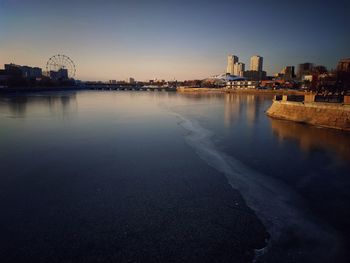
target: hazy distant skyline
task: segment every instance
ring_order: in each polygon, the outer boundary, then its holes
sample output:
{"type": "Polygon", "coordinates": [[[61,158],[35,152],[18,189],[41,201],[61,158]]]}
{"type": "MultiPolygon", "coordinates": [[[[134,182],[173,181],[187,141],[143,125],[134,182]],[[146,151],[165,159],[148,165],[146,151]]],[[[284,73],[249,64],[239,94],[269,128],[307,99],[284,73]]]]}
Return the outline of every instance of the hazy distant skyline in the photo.
{"type": "Polygon", "coordinates": [[[101,80],[135,78],[139,80],[157,79],[200,79],[211,75],[226,72],[227,55],[234,54],[249,68],[250,56],[259,55],[264,56],[264,69],[270,74],[278,72],[285,66],[308,62],[325,65],[333,69],[340,58],[350,57],[350,4],[344,0],[331,1],[327,4],[322,1],[274,1],[270,0],[245,3],[241,1],[139,1],[135,0],[123,1],[78,1],[0,0],[0,68],[7,63],[44,67],[50,56],[60,53],[73,58],[77,68],[77,78],[84,80],[101,80]]]}

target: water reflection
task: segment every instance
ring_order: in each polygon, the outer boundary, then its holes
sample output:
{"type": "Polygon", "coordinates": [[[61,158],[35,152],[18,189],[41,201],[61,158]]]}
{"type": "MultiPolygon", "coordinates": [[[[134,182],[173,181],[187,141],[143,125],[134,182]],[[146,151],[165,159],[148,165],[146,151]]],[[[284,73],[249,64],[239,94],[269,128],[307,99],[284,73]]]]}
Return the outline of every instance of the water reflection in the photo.
{"type": "MultiPolygon", "coordinates": [[[[300,208],[306,207],[316,217],[348,236],[350,231],[348,206],[349,200],[349,163],[338,162],[338,156],[350,161],[350,134],[267,118],[265,111],[272,103],[272,95],[207,93],[119,92],[100,92],[86,91],[81,92],[50,93],[0,96],[1,142],[0,152],[1,158],[0,167],[3,175],[2,184],[9,194],[18,194],[16,205],[21,209],[26,196],[37,193],[36,204],[44,200],[57,200],[56,206],[64,212],[54,217],[59,221],[67,215],[65,225],[73,225],[74,232],[82,225],[80,220],[85,220],[91,211],[92,222],[96,215],[102,215],[98,225],[105,226],[104,233],[112,233],[108,219],[115,226],[117,215],[110,212],[119,212],[121,207],[127,210],[137,202],[121,203],[117,210],[113,200],[127,196],[140,199],[139,205],[140,217],[135,222],[136,227],[146,217],[143,213],[147,211],[147,215],[158,215],[151,205],[146,211],[142,195],[138,195],[137,189],[154,184],[154,188],[146,187],[145,194],[159,194],[150,203],[160,200],[168,207],[167,199],[174,182],[180,179],[187,183],[188,178],[195,176],[197,182],[192,184],[194,189],[206,182],[206,173],[212,173],[214,168],[228,160],[229,171],[240,171],[248,185],[257,186],[256,181],[265,189],[269,182],[279,182],[270,185],[274,191],[260,198],[260,192],[247,189],[260,200],[265,212],[272,200],[291,200],[290,193],[295,192],[304,198],[300,208]],[[174,115],[169,114],[169,108],[185,118],[188,127],[203,127],[203,129],[189,130],[191,138],[200,138],[196,149],[203,150],[208,158],[197,159],[193,150],[184,144],[183,131],[174,115]],[[86,208],[86,213],[78,211],[76,217],[67,209],[72,203],[74,207],[86,208]],[[165,188],[164,180],[170,176],[175,179],[165,188]],[[124,191],[132,191],[136,189],[132,194],[119,195],[124,191]],[[41,156],[41,165],[36,164],[37,156],[41,156]],[[9,181],[13,182],[11,189],[6,185],[9,181]],[[69,219],[80,219],[70,224],[69,219]],[[287,139],[288,143],[277,143],[287,139]],[[65,203],[59,203],[66,196],[65,203]],[[209,167],[201,159],[208,161],[209,167]],[[8,117],[21,117],[14,120],[8,117]],[[185,171],[187,176],[181,177],[185,171]],[[40,172],[44,167],[46,172],[40,172]]],[[[281,244],[283,257],[291,255],[287,250],[296,251],[301,246],[294,234],[285,232],[287,243],[281,244]]],[[[32,209],[27,212],[35,218],[33,211],[45,211],[38,214],[47,222],[51,222],[52,218],[47,219],[45,209],[32,209]]],[[[4,213],[12,225],[15,217],[8,213],[4,213]]],[[[18,224],[22,224],[24,217],[16,212],[18,224]]],[[[273,207],[282,217],[286,216],[285,211],[273,207]]],[[[179,193],[179,188],[173,188],[174,197],[179,193]]],[[[37,238],[38,232],[32,230],[33,238],[37,238]]],[[[318,233],[307,228],[310,235],[318,233]]],[[[37,226],[45,231],[45,224],[37,226]]],[[[84,228],[78,234],[88,233],[84,228]]],[[[48,202],[47,208],[51,209],[52,203],[48,202]]],[[[100,237],[94,233],[93,238],[100,237]]]]}
{"type": "Polygon", "coordinates": [[[350,160],[350,135],[344,132],[336,131],[324,128],[319,128],[308,125],[301,124],[293,122],[273,119],[271,119],[271,127],[274,134],[277,135],[280,140],[281,141],[285,139],[290,139],[298,141],[300,148],[304,151],[309,153],[313,151],[313,150],[322,149],[326,150],[331,149],[340,157],[345,160],[350,160]]]}
{"type": "Polygon", "coordinates": [[[60,115],[64,117],[68,116],[78,108],[77,104],[76,93],[72,92],[57,93],[54,92],[43,95],[33,94],[8,94],[4,96],[0,96],[0,113],[11,116],[13,118],[24,118],[27,114],[36,113],[40,113],[47,114],[48,112],[52,115],[60,115]]]}
{"type": "Polygon", "coordinates": [[[253,126],[256,121],[258,120],[259,116],[259,111],[260,105],[264,102],[271,100],[272,96],[266,95],[257,96],[253,94],[234,94],[230,93],[225,95],[224,106],[224,118],[225,126],[228,127],[237,120],[241,118],[247,118],[247,123],[249,127],[253,126]]]}

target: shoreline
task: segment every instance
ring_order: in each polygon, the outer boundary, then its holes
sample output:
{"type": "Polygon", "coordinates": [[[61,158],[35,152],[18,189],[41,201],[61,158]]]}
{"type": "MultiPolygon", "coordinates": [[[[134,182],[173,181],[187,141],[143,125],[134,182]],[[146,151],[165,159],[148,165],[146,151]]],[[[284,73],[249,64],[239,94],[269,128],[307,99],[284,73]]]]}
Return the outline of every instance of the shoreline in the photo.
{"type": "Polygon", "coordinates": [[[86,90],[89,88],[74,86],[60,86],[56,87],[27,87],[9,88],[4,88],[0,89],[0,93],[17,93],[34,92],[53,91],[63,91],[82,90],[86,90]]]}
{"type": "Polygon", "coordinates": [[[296,90],[272,90],[252,89],[237,89],[217,88],[206,88],[186,87],[177,87],[177,92],[185,93],[196,92],[200,92],[207,93],[205,92],[212,93],[235,93],[256,94],[263,94],[282,95],[300,95],[311,94],[308,92],[296,90]]]}
{"type": "Polygon", "coordinates": [[[350,132],[350,105],[339,103],[306,102],[285,101],[281,101],[273,100],[272,104],[266,113],[270,117],[276,119],[291,121],[311,125],[318,127],[322,127],[326,128],[335,129],[346,132],[350,132]]]}
{"type": "MultiPolygon", "coordinates": [[[[247,89],[237,89],[215,88],[206,88],[184,87],[178,87],[175,92],[184,93],[237,93],[252,94],[287,95],[301,95],[310,94],[310,92],[307,92],[295,90],[269,90],[247,89]]],[[[41,92],[48,91],[70,91],[75,90],[73,91],[86,90],[91,90],[91,87],[77,86],[60,86],[56,87],[28,87],[8,88],[4,88],[0,89],[0,94],[3,93],[41,92]]]]}

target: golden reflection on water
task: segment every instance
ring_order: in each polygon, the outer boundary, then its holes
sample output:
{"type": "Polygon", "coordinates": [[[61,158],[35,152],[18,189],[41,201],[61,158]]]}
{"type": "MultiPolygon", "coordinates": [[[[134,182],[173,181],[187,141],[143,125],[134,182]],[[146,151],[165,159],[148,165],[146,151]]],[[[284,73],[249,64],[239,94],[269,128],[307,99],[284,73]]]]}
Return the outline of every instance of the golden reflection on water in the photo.
{"type": "Polygon", "coordinates": [[[350,135],[346,132],[338,131],[325,128],[320,128],[309,125],[292,122],[283,120],[271,119],[271,127],[273,132],[281,141],[285,139],[290,139],[298,141],[300,147],[303,151],[308,152],[312,151],[314,149],[321,149],[319,148],[331,149],[344,160],[350,160],[350,135]]]}
{"type": "Polygon", "coordinates": [[[263,95],[245,94],[241,94],[229,93],[225,95],[224,108],[224,118],[225,126],[227,127],[237,120],[242,117],[246,117],[247,119],[248,126],[253,126],[255,121],[258,119],[259,107],[263,101],[272,101],[272,95],[263,95]]]}

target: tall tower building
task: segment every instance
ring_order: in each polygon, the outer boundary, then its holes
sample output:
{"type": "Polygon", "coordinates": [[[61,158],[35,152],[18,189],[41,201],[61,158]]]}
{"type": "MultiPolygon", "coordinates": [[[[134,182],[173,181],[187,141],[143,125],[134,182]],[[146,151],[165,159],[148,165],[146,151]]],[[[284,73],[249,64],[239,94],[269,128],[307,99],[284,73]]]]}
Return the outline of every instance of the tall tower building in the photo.
{"type": "Polygon", "coordinates": [[[244,76],[245,66],[245,64],[241,62],[238,62],[234,64],[234,75],[242,77],[244,76]]]}
{"type": "Polygon", "coordinates": [[[238,57],[233,55],[229,55],[228,57],[227,64],[227,68],[226,73],[233,75],[234,75],[234,67],[235,63],[238,63],[238,57]]]}
{"type": "Polygon", "coordinates": [[[263,70],[263,57],[256,55],[254,56],[252,56],[250,60],[250,69],[251,71],[255,71],[262,72],[263,70]]]}

